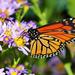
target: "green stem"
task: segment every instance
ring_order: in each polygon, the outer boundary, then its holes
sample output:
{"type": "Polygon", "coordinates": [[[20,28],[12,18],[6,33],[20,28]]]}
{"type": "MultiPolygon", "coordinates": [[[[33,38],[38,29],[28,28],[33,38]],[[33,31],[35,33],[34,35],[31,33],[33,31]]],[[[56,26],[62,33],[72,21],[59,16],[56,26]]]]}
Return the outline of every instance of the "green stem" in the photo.
{"type": "Polygon", "coordinates": [[[14,68],[17,66],[20,60],[20,58],[18,58],[17,61],[14,59],[14,64],[11,66],[14,68]]]}
{"type": "Polygon", "coordinates": [[[71,63],[68,63],[64,65],[65,68],[68,74],[69,75],[73,75],[73,73],[71,69],[71,63]]]}

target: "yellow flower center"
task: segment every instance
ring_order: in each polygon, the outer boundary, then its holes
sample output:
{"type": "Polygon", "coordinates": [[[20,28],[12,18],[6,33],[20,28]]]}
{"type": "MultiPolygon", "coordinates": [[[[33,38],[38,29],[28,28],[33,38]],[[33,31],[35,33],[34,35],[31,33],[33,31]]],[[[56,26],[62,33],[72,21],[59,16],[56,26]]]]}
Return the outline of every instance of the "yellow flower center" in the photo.
{"type": "Polygon", "coordinates": [[[24,2],[24,0],[17,0],[18,3],[23,4],[24,2]]]}
{"type": "Polygon", "coordinates": [[[5,35],[7,36],[11,36],[11,31],[10,30],[6,30],[5,35]]]}
{"type": "Polygon", "coordinates": [[[16,69],[19,70],[23,70],[24,67],[20,65],[21,66],[17,66],[16,69]]]}
{"type": "Polygon", "coordinates": [[[25,42],[25,40],[21,37],[17,38],[15,38],[14,41],[15,42],[17,46],[24,46],[25,42]]]}
{"type": "Polygon", "coordinates": [[[9,11],[6,9],[4,12],[6,15],[7,18],[9,15],[9,11]]]}
{"type": "Polygon", "coordinates": [[[4,12],[0,9],[0,13],[4,13],[5,14],[5,15],[4,19],[8,17],[10,13],[9,13],[8,9],[4,10],[4,12]]]}
{"type": "Polygon", "coordinates": [[[6,20],[4,18],[0,18],[0,21],[3,22],[6,20]]]}
{"type": "Polygon", "coordinates": [[[17,75],[17,71],[16,73],[15,71],[10,74],[12,75],[17,75]]]}
{"type": "Polygon", "coordinates": [[[5,40],[6,41],[10,40],[6,37],[5,40]]]}

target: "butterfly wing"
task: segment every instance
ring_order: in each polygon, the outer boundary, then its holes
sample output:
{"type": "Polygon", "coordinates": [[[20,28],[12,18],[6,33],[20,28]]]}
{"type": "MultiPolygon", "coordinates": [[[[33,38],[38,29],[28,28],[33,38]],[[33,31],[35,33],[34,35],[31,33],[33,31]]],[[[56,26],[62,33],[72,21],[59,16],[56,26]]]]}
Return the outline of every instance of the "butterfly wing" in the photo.
{"type": "Polygon", "coordinates": [[[49,32],[47,33],[43,33],[46,35],[52,36],[58,39],[63,43],[67,42],[67,43],[72,41],[73,42],[75,38],[75,35],[69,34],[64,33],[66,32],[49,32]]]}
{"type": "Polygon", "coordinates": [[[44,56],[50,56],[51,58],[52,55],[56,55],[59,51],[60,53],[60,51],[63,46],[62,42],[59,40],[51,36],[46,35],[42,34],[43,35],[39,35],[38,39],[33,40],[29,43],[31,44],[30,48],[32,56],[41,56],[39,55],[44,56]]]}
{"type": "Polygon", "coordinates": [[[74,37],[75,39],[75,35],[70,34],[65,32],[66,31],[71,31],[72,29],[73,28],[69,25],[65,25],[62,23],[55,23],[57,24],[48,25],[35,29],[41,34],[38,35],[36,39],[31,40],[30,45],[31,54],[34,56],[37,55],[45,55],[45,56],[49,55],[49,56],[57,54],[59,52],[60,52],[61,49],[63,49],[64,45],[62,45],[66,42],[70,42],[71,40],[74,41],[75,41],[74,37]]]}
{"type": "Polygon", "coordinates": [[[73,29],[70,31],[73,33],[75,33],[75,18],[67,18],[69,19],[65,19],[61,22],[65,25],[70,25],[73,29]]]}
{"type": "Polygon", "coordinates": [[[69,33],[67,33],[73,29],[70,25],[65,25],[62,23],[57,23],[59,24],[55,24],[47,26],[42,27],[37,29],[40,33],[50,36],[52,36],[60,40],[62,43],[67,42],[75,38],[75,35],[69,33]],[[65,31],[66,31],[66,32],[65,33],[65,31]]]}
{"type": "Polygon", "coordinates": [[[72,27],[68,25],[64,26],[64,24],[62,23],[58,23],[54,24],[50,25],[51,24],[47,25],[46,25],[42,27],[37,28],[37,30],[41,33],[43,33],[53,31],[62,31],[67,30],[68,31],[72,30],[72,27]]]}

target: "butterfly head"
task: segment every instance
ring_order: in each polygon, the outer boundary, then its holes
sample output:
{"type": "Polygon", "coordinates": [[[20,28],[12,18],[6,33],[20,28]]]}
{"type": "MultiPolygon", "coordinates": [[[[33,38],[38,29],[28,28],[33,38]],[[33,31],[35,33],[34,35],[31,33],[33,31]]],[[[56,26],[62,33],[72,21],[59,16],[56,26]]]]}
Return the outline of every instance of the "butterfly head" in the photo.
{"type": "Polygon", "coordinates": [[[29,36],[32,40],[37,38],[39,34],[39,33],[36,29],[32,29],[32,28],[28,30],[28,34],[29,36]]]}

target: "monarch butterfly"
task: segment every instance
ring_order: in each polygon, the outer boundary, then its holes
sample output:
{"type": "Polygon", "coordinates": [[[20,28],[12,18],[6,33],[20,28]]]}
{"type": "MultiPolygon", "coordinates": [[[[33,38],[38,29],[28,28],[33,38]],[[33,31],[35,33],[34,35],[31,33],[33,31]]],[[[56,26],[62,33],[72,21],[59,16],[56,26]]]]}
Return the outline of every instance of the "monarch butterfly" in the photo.
{"type": "MultiPolygon", "coordinates": [[[[28,30],[28,34],[30,39],[29,44],[30,42],[30,45],[31,54],[34,58],[36,56],[37,57],[41,57],[39,56],[46,57],[51,57],[52,55],[56,55],[62,50],[63,50],[65,43],[74,42],[75,40],[75,35],[68,33],[67,32],[72,30],[74,28],[70,25],[65,23],[67,22],[63,20],[63,22],[51,24],[50,26],[50,24],[34,29],[32,29],[32,28],[28,30]]],[[[71,23],[73,24],[72,21],[71,23]]],[[[73,18],[72,20],[74,20],[73,18]]]]}

